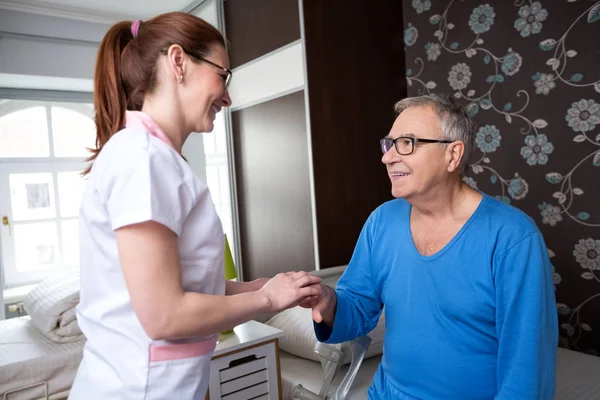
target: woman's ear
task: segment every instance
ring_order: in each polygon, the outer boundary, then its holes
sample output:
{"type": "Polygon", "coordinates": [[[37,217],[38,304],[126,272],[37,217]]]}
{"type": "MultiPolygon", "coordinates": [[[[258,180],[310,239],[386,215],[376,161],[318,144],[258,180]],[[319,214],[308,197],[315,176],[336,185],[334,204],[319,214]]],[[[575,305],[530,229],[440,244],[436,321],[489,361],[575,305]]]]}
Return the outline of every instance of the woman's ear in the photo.
{"type": "Polygon", "coordinates": [[[464,143],[461,141],[455,141],[447,145],[446,154],[447,168],[448,172],[453,172],[458,170],[460,166],[462,159],[464,155],[464,143]]]}
{"type": "Polygon", "coordinates": [[[168,64],[169,76],[172,76],[177,82],[181,83],[183,79],[185,69],[185,65],[187,61],[186,54],[181,46],[176,44],[174,44],[169,47],[167,55],[168,60],[168,64]]]}

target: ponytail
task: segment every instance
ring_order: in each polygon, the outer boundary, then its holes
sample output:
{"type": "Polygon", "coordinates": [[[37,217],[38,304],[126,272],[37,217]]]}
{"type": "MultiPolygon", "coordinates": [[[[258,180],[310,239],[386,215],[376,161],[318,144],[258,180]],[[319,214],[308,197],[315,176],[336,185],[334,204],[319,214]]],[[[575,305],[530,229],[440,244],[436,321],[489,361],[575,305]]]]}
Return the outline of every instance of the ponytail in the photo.
{"type": "Polygon", "coordinates": [[[91,162],[82,174],[87,175],[91,170],[91,163],[98,155],[104,145],[112,135],[124,127],[125,121],[125,113],[127,106],[127,97],[123,86],[121,72],[121,55],[125,47],[133,38],[131,31],[131,21],[122,21],[112,26],[106,34],[101,42],[97,56],[94,74],[94,100],[96,135],[95,149],[91,149],[92,154],[86,161],[91,162]]]}
{"type": "Polygon", "coordinates": [[[160,15],[145,22],[137,21],[124,21],[116,23],[108,30],[99,47],[94,74],[94,97],[96,136],[95,149],[91,149],[92,155],[86,160],[90,163],[82,175],[87,175],[91,170],[93,162],[112,135],[125,127],[125,110],[141,110],[145,95],[152,93],[156,86],[156,63],[161,51],[173,44],[177,44],[204,57],[209,53],[211,46],[216,44],[226,47],[224,39],[217,29],[198,17],[182,12],[171,12],[160,15]]]}

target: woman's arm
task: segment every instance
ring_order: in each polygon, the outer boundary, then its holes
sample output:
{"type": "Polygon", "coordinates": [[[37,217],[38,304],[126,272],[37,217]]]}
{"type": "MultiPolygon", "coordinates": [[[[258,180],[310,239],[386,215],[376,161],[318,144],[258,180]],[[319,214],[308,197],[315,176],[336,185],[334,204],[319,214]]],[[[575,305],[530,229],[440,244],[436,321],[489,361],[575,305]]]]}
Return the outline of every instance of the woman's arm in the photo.
{"type": "Polygon", "coordinates": [[[177,237],[175,233],[163,225],[152,221],[142,223],[126,226],[116,230],[116,234],[119,256],[134,311],[149,337],[154,340],[182,338],[196,336],[205,336],[225,330],[254,318],[263,312],[276,312],[297,305],[308,296],[318,295],[320,278],[301,272],[292,274],[280,273],[258,290],[224,296],[210,295],[184,291],[182,285],[182,274],[180,264],[177,237]]]}
{"type": "Polygon", "coordinates": [[[233,295],[255,291],[259,290],[263,287],[265,283],[269,281],[269,278],[261,278],[248,282],[238,282],[226,280],[226,295],[233,295]]]}

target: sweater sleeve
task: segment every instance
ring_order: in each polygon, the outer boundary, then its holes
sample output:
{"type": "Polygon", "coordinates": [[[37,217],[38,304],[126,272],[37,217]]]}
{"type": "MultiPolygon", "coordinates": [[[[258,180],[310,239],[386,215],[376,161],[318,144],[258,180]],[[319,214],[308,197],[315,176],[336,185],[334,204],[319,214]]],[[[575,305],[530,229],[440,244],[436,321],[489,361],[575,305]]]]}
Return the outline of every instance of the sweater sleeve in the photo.
{"type": "Polygon", "coordinates": [[[360,235],[351,260],[336,287],[337,305],[333,328],[332,330],[326,323],[315,324],[315,333],[319,341],[329,343],[341,343],[369,333],[376,326],[383,308],[379,287],[377,280],[373,273],[373,267],[371,261],[372,234],[374,222],[373,214],[364,226],[360,235]]]}
{"type": "Polygon", "coordinates": [[[535,231],[495,258],[494,282],[496,287],[496,324],[498,343],[497,378],[498,391],[495,400],[513,400],[526,399],[549,400],[554,398],[556,360],[558,329],[557,315],[551,266],[544,241],[540,233],[535,231]]]}

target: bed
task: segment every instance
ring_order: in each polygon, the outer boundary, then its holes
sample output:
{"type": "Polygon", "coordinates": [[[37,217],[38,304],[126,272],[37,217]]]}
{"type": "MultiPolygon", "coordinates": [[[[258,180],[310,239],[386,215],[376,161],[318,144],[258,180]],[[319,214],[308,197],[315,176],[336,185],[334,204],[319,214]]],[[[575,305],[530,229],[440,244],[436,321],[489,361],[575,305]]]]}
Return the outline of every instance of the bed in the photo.
{"type": "Polygon", "coordinates": [[[600,370],[600,357],[585,354],[580,352],[559,348],[557,355],[557,369],[556,392],[555,399],[560,400],[595,400],[600,399],[600,379],[597,377],[600,370]]]}
{"type": "MultiPolygon", "coordinates": [[[[555,400],[595,400],[600,399],[600,379],[598,379],[598,371],[600,371],[600,357],[593,356],[570,350],[559,348],[557,355],[557,375],[555,400]]],[[[294,390],[299,384],[313,392],[318,393],[323,383],[323,371],[319,362],[305,359],[281,351],[280,354],[283,400],[293,399],[294,390]]],[[[367,392],[382,356],[378,356],[364,360],[359,373],[353,383],[346,399],[351,400],[367,399],[367,392]]],[[[327,396],[331,396],[348,370],[347,364],[337,374],[327,396]]]]}
{"type": "MultiPolygon", "coordinates": [[[[280,342],[280,360],[283,400],[328,399],[344,399],[353,400],[366,399],[368,389],[381,360],[384,326],[383,315],[378,325],[369,335],[372,341],[346,395],[341,395],[338,389],[348,374],[350,366],[348,357],[339,364],[343,364],[326,390],[326,396],[320,393],[326,379],[326,375],[321,361],[326,362],[315,353],[315,346],[319,347],[314,336],[310,311],[296,307],[294,309],[286,310],[270,318],[266,323],[284,330],[285,335],[280,342]],[[304,397],[301,392],[313,392],[304,397]]],[[[556,389],[555,400],[600,400],[600,380],[597,375],[600,370],[600,357],[593,356],[559,347],[557,354],[556,389]]],[[[324,283],[334,287],[345,266],[312,272],[322,277],[324,283]]],[[[353,351],[345,344],[334,348],[349,353],[353,351]]]]}
{"type": "Polygon", "coordinates": [[[29,316],[3,320],[0,324],[0,392],[3,400],[32,399],[62,399],[67,397],[81,360],[85,338],[66,343],[59,343],[52,341],[32,325],[29,316]]]}
{"type": "Polygon", "coordinates": [[[28,293],[24,300],[24,308],[29,315],[0,321],[0,400],[63,399],[67,397],[82,358],[85,339],[76,322],[75,307],[79,301],[79,273],[75,270],[56,275],[41,282],[28,293]]]}

